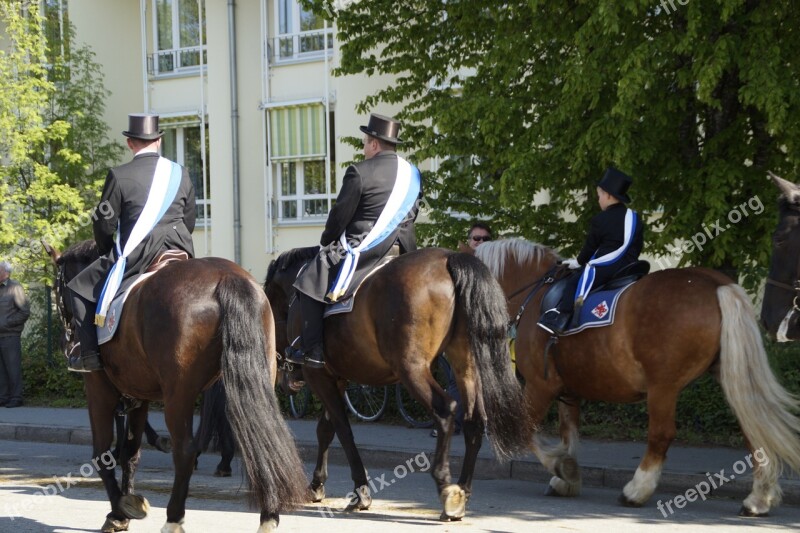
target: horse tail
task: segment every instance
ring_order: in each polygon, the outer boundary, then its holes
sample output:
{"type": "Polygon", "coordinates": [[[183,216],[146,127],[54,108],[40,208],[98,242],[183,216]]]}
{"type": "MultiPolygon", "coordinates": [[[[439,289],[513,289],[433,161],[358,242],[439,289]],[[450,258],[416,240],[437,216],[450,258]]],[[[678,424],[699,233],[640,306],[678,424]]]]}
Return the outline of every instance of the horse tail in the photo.
{"type": "Polygon", "coordinates": [[[201,417],[197,440],[199,448],[202,452],[207,452],[209,448],[213,451],[220,451],[222,442],[225,438],[225,434],[232,431],[225,412],[226,406],[226,393],[222,380],[218,380],[207,390],[203,394],[203,399],[201,411],[201,417]]]}
{"type": "Polygon", "coordinates": [[[265,336],[263,314],[269,303],[257,285],[244,277],[231,275],[223,278],[217,287],[216,296],[221,308],[221,320],[220,329],[223,348],[221,362],[222,378],[227,392],[227,414],[242,456],[250,486],[249,497],[250,503],[263,510],[279,512],[296,508],[305,501],[305,473],[293,438],[280,411],[273,384],[267,350],[274,349],[273,341],[265,336]]]}
{"type": "Polygon", "coordinates": [[[775,488],[775,504],[779,503],[781,493],[777,481],[785,465],[800,473],[800,420],[793,414],[800,406],[800,400],[788,392],[779,384],[770,367],[758,325],[749,298],[743,289],[735,283],[718,287],[717,294],[722,316],[721,331],[721,385],[728,402],[732,408],[749,443],[766,482],[775,488]]]}
{"type": "Polygon", "coordinates": [[[503,459],[528,450],[533,433],[533,423],[528,414],[522,388],[513,373],[507,335],[508,317],[506,300],[501,288],[486,266],[472,255],[455,253],[448,257],[447,267],[454,284],[457,309],[457,319],[464,321],[469,337],[470,352],[477,367],[478,409],[487,425],[490,439],[497,457],[503,459]]]}

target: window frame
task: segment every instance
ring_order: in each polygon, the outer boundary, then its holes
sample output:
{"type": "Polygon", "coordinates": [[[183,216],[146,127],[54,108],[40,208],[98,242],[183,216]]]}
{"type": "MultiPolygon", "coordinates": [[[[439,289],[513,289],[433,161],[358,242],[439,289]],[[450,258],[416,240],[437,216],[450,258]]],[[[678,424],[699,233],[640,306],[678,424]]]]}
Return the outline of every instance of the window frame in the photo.
{"type": "MultiPolygon", "coordinates": [[[[212,224],[213,218],[211,211],[212,206],[211,195],[211,186],[210,165],[206,161],[205,170],[205,190],[195,187],[196,219],[196,227],[210,228],[212,224]],[[208,213],[207,218],[204,213],[208,213]]],[[[203,125],[200,121],[191,123],[162,123],[165,137],[170,132],[175,132],[175,158],[172,160],[188,169],[186,154],[186,130],[190,128],[199,130],[203,125]]],[[[206,130],[205,139],[207,145],[206,150],[206,157],[210,153],[208,148],[209,138],[209,126],[206,121],[205,126],[206,130]]],[[[201,173],[203,169],[202,158],[202,153],[198,154],[201,164],[201,173]]],[[[162,140],[162,155],[167,156],[163,154],[164,149],[162,140]]]]}
{"type": "MultiPolygon", "coordinates": [[[[305,159],[277,160],[272,162],[276,193],[275,197],[277,218],[277,222],[282,225],[303,224],[320,224],[325,222],[335,199],[333,183],[334,177],[333,172],[325,173],[325,158],[320,159],[305,159]],[[305,193],[305,187],[306,163],[322,163],[323,178],[328,180],[326,191],[318,193],[305,193]],[[283,165],[295,165],[294,194],[284,194],[283,185],[283,165]],[[323,214],[305,215],[305,201],[315,201],[317,200],[327,201],[327,208],[323,214]],[[284,211],[284,202],[293,202],[296,216],[287,218],[284,211]]],[[[331,167],[335,162],[331,161],[331,167]]]]}
{"type": "Polygon", "coordinates": [[[271,40],[271,55],[276,64],[282,64],[295,62],[314,61],[323,58],[326,52],[331,56],[333,52],[334,34],[332,25],[310,30],[301,31],[301,18],[302,8],[297,0],[274,0],[274,36],[271,40]],[[327,44],[327,51],[324,47],[306,51],[301,51],[303,39],[318,38],[320,35],[327,44]],[[291,13],[287,23],[291,26],[286,32],[281,32],[282,16],[282,7],[284,3],[291,3],[291,13]],[[291,38],[291,51],[284,54],[283,42],[291,38]]]}
{"type": "Polygon", "coordinates": [[[207,33],[206,14],[207,10],[205,0],[202,0],[199,14],[200,34],[200,45],[181,46],[180,39],[181,32],[180,5],[185,2],[197,3],[197,0],[171,0],[171,26],[172,48],[166,49],[159,49],[159,21],[157,0],[151,0],[152,22],[152,52],[149,56],[148,67],[149,74],[156,78],[197,74],[207,66],[207,33]],[[199,60],[198,64],[182,67],[181,61],[184,54],[198,54],[199,60]],[[160,58],[162,57],[172,57],[172,70],[160,70],[160,58]]]}

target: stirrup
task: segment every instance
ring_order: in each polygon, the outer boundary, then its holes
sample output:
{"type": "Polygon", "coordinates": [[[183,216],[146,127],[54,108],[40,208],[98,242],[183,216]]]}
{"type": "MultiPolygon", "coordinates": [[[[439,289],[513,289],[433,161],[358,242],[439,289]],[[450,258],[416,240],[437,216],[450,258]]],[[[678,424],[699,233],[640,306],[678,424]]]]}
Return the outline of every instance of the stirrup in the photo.
{"type": "Polygon", "coordinates": [[[309,351],[305,357],[305,365],[310,368],[323,368],[325,365],[323,348],[319,345],[317,345],[309,351]]]}
{"type": "Polygon", "coordinates": [[[306,361],[302,351],[294,346],[287,346],[284,352],[285,360],[289,363],[299,365],[304,365],[306,361]]]}

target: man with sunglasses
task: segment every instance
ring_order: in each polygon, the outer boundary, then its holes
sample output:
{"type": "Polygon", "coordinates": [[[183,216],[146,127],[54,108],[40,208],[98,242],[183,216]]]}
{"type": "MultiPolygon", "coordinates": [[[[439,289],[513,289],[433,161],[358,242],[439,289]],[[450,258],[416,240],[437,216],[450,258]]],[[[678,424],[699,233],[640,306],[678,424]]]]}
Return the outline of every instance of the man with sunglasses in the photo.
{"type": "Polygon", "coordinates": [[[492,233],[488,224],[481,222],[476,222],[469,228],[467,243],[472,249],[476,249],[481,243],[493,240],[492,239],[492,233]]]}

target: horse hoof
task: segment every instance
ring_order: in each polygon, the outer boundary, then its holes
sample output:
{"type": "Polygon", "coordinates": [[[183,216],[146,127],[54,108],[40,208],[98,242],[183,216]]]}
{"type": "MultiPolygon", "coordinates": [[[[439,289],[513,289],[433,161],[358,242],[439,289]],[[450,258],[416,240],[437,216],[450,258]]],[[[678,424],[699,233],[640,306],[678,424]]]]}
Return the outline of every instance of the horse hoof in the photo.
{"type": "Polygon", "coordinates": [[[452,517],[448,516],[444,511],[440,516],[440,521],[446,522],[450,522],[461,521],[463,517],[452,517]]]}
{"type": "Polygon", "coordinates": [[[129,527],[129,519],[115,519],[108,517],[102,527],[101,532],[104,533],[114,533],[120,531],[127,531],[129,527]]]}
{"type": "Polygon", "coordinates": [[[557,464],[554,472],[558,477],[571,484],[576,483],[580,481],[580,469],[576,460],[572,457],[566,457],[557,464]]]}
{"type": "Polygon", "coordinates": [[[643,506],[643,503],[639,503],[632,500],[630,500],[624,493],[619,495],[618,501],[622,506],[634,508],[639,508],[643,506]]]}
{"type": "Polygon", "coordinates": [[[308,490],[308,497],[309,501],[313,503],[317,503],[323,501],[325,497],[325,490],[324,485],[321,485],[315,489],[313,485],[309,485],[308,490]]]}
{"type": "Polygon", "coordinates": [[[261,524],[257,532],[258,533],[270,533],[274,532],[278,530],[278,520],[271,518],[262,523],[261,524]]]}
{"type": "Polygon", "coordinates": [[[165,453],[170,453],[172,450],[171,442],[170,438],[161,436],[155,441],[154,447],[158,450],[165,453]]]}
{"type": "Polygon", "coordinates": [[[564,497],[564,495],[560,493],[554,488],[550,485],[548,484],[546,489],[545,490],[544,495],[550,497],[564,497]]]}
{"type": "Polygon", "coordinates": [[[750,510],[746,506],[742,506],[739,511],[738,515],[742,517],[765,517],[769,516],[769,512],[760,513],[750,510]]]}
{"type": "Polygon", "coordinates": [[[440,496],[443,506],[442,520],[460,520],[465,515],[466,499],[466,493],[459,485],[448,485],[442,491],[440,496]]]}
{"type": "Polygon", "coordinates": [[[172,523],[168,522],[161,528],[161,533],[186,533],[182,526],[183,520],[178,523],[172,523]]]}
{"type": "Polygon", "coordinates": [[[133,494],[129,494],[121,497],[119,501],[119,509],[128,519],[144,519],[148,514],[150,507],[149,502],[142,496],[133,494]]]}
{"type": "Polygon", "coordinates": [[[372,500],[368,486],[364,485],[363,486],[357,487],[354,492],[347,495],[350,497],[348,506],[346,507],[345,511],[357,511],[368,510],[371,505],[372,500]]]}
{"type": "Polygon", "coordinates": [[[217,468],[213,474],[214,477],[231,477],[232,475],[232,471],[230,470],[225,470],[218,468],[217,468]]]}

